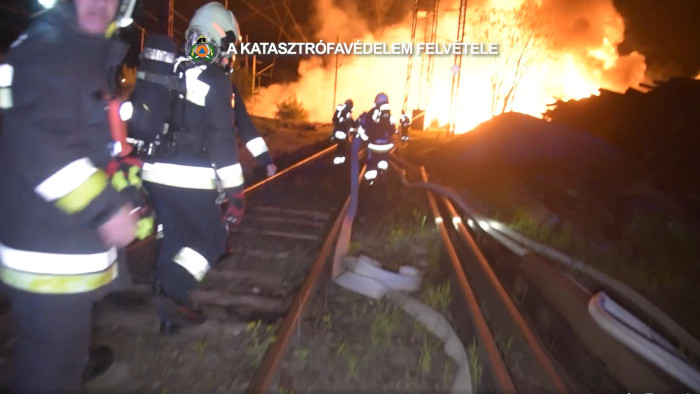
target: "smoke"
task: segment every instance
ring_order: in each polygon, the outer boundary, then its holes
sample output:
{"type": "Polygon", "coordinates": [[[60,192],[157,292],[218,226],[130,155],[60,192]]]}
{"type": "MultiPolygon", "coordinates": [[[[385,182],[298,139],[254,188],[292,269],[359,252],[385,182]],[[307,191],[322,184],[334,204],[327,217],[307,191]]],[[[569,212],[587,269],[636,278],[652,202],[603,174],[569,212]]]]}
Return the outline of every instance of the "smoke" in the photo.
{"type": "Polygon", "coordinates": [[[552,22],[552,50],[556,53],[567,53],[574,57],[576,63],[582,65],[587,78],[600,84],[603,88],[621,92],[644,81],[646,68],[645,57],[636,51],[624,56],[618,55],[617,48],[624,40],[624,21],[614,6],[612,0],[589,0],[584,2],[576,1],[543,0],[541,4],[539,17],[552,22]]]}
{"type": "MultiPolygon", "coordinates": [[[[300,80],[294,83],[273,85],[259,89],[250,106],[250,112],[260,116],[274,117],[279,102],[291,97],[297,97],[304,105],[311,121],[330,122],[335,105],[334,101],[342,102],[349,98],[353,99],[357,110],[369,109],[377,93],[382,91],[388,94],[391,103],[400,103],[402,99],[407,62],[404,56],[376,56],[372,55],[354,56],[338,56],[337,79],[337,89],[334,89],[336,81],[336,67],[335,56],[316,56],[300,62],[299,68],[300,80]],[[337,94],[334,100],[334,90],[337,94]]],[[[342,9],[334,5],[332,0],[316,0],[316,14],[311,20],[320,28],[315,39],[327,42],[369,42],[384,41],[389,42],[410,41],[410,16],[406,15],[405,27],[379,29],[376,34],[371,33],[366,22],[361,16],[353,2],[345,2],[342,9]]]]}
{"type": "Polygon", "coordinates": [[[674,76],[683,75],[682,67],[675,62],[666,60],[667,61],[658,61],[651,63],[647,69],[646,74],[646,78],[645,82],[649,84],[654,84],[655,81],[663,81],[668,79],[674,76]]]}
{"type": "MultiPolygon", "coordinates": [[[[463,57],[457,132],[465,131],[493,116],[492,100],[500,94],[492,85],[498,79],[515,87],[508,109],[540,117],[547,105],[557,99],[577,99],[596,94],[600,88],[623,91],[644,81],[646,69],[644,56],[636,52],[621,56],[616,48],[624,39],[624,21],[610,0],[565,1],[559,0],[482,0],[469,2],[466,41],[475,42],[498,41],[502,53],[496,57],[467,56],[463,57]],[[516,78],[512,77],[513,58],[519,59],[521,68],[516,78]],[[524,44],[516,38],[529,35],[534,38],[524,44]]],[[[365,55],[338,57],[336,98],[334,92],[336,77],[336,58],[331,55],[312,57],[299,63],[299,82],[275,85],[259,89],[249,109],[257,115],[273,117],[278,103],[290,97],[297,97],[304,105],[313,121],[329,122],[334,106],[348,98],[353,98],[358,112],[369,108],[378,92],[383,91],[388,94],[394,113],[403,106],[408,60],[407,56],[365,55]]],[[[412,12],[391,16],[395,24],[377,27],[353,0],[336,4],[331,0],[315,0],[316,15],[310,21],[317,26],[316,40],[348,42],[410,42],[412,12]]],[[[435,56],[431,90],[426,108],[427,118],[438,119],[443,124],[447,121],[454,56],[435,56]]],[[[459,0],[442,0],[437,31],[437,42],[450,42],[455,40],[459,5],[459,0]]],[[[408,109],[416,108],[420,62],[415,55],[408,109]]]]}

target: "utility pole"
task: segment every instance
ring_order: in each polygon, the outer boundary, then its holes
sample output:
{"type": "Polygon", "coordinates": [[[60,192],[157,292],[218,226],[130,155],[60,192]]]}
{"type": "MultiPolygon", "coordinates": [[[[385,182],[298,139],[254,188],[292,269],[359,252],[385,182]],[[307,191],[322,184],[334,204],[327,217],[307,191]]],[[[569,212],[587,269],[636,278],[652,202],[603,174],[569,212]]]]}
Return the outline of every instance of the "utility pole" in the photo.
{"type": "MultiPolygon", "coordinates": [[[[336,51],[335,58],[335,74],[334,87],[334,91],[332,107],[334,110],[337,103],[337,90],[338,70],[339,66],[338,65],[338,54],[336,51]]],[[[339,34],[337,34],[336,44],[340,42],[339,38],[339,34]]]]}
{"type": "Polygon", "coordinates": [[[251,95],[254,93],[255,89],[256,69],[256,56],[254,53],[252,63],[252,84],[251,95]]]}
{"type": "MultiPolygon", "coordinates": [[[[462,54],[455,54],[455,63],[452,68],[452,73],[453,71],[450,99],[450,105],[447,136],[454,135],[456,126],[456,120],[458,109],[458,103],[462,69],[462,54]]],[[[464,41],[466,21],[467,0],[461,0],[460,5],[458,22],[457,37],[456,42],[460,43],[464,41]]]]}
{"type": "Polygon", "coordinates": [[[173,37],[173,31],[174,9],[174,0],[169,0],[168,11],[167,29],[167,33],[168,37],[172,39],[173,37]]]}

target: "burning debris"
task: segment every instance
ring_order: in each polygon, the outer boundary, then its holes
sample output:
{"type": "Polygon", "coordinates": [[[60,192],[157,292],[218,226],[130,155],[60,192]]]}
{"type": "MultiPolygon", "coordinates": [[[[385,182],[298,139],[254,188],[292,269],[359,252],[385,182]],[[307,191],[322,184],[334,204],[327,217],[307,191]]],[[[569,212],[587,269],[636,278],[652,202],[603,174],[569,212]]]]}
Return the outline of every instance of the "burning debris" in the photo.
{"type": "MultiPolygon", "coordinates": [[[[583,3],[548,0],[492,0],[468,2],[465,41],[499,43],[500,55],[487,57],[464,56],[461,68],[455,71],[453,56],[435,56],[431,83],[426,94],[426,125],[435,120],[443,126],[448,120],[453,72],[462,72],[456,122],[456,132],[465,132],[500,113],[513,111],[541,117],[548,105],[556,100],[582,99],[598,93],[600,88],[621,92],[644,82],[646,66],[644,56],[636,52],[624,56],[618,55],[617,46],[624,40],[624,23],[611,0],[596,0],[583,3]]],[[[343,97],[352,97],[360,108],[368,108],[378,90],[385,91],[390,97],[403,98],[406,92],[407,56],[339,56],[337,69],[333,56],[314,56],[302,61],[299,67],[300,80],[294,83],[274,85],[260,89],[252,104],[252,111],[261,116],[271,116],[278,101],[291,97],[299,99],[309,111],[310,120],[327,121],[334,106],[333,93],[337,70],[337,93],[343,97]]],[[[412,10],[402,6],[403,18],[394,14],[382,24],[369,20],[357,2],[336,3],[331,0],[316,0],[316,15],[313,19],[318,26],[315,39],[336,42],[411,42],[412,10]]],[[[455,40],[459,5],[459,0],[442,0],[437,14],[436,41],[447,43],[455,40]]],[[[412,80],[408,101],[409,112],[418,105],[415,95],[419,82],[412,80]]],[[[417,78],[416,66],[420,71],[420,63],[415,63],[413,74],[417,78]]]]}
{"type": "Polygon", "coordinates": [[[651,90],[645,93],[631,88],[623,94],[602,90],[600,96],[577,101],[559,102],[545,116],[555,122],[586,130],[608,142],[645,165],[649,173],[657,176],[659,183],[669,190],[678,191],[700,188],[700,165],[697,160],[697,147],[700,143],[700,136],[697,132],[697,127],[700,122],[700,79],[674,78],[664,82],[658,82],[657,86],[643,85],[651,90]]]}

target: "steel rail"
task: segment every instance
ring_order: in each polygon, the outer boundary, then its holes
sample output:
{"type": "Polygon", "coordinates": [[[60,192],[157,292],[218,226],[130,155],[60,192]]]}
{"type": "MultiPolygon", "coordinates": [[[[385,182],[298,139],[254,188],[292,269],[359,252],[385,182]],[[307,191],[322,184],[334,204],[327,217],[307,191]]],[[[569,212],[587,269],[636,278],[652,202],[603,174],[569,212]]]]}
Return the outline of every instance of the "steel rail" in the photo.
{"type": "Polygon", "coordinates": [[[266,178],[250,186],[245,189],[244,193],[250,193],[258,189],[264,185],[267,184],[273,180],[278,178],[289,172],[314,160],[337,149],[335,144],[331,146],[326,148],[321,151],[316,153],[311,156],[304,159],[278,172],[274,175],[266,178]]]}
{"type": "MultiPolygon", "coordinates": [[[[275,179],[277,179],[291,171],[312,161],[336,149],[335,145],[324,149],[278,172],[272,176],[264,179],[244,189],[244,193],[251,193],[275,179]]],[[[156,236],[154,234],[142,240],[135,240],[132,244],[128,245],[127,249],[135,248],[152,240],[156,236]]]]}
{"type": "Polygon", "coordinates": [[[569,392],[569,390],[558,372],[556,367],[547,353],[513,303],[478,247],[474,239],[469,232],[452,204],[446,197],[442,196],[441,199],[449,214],[452,218],[452,222],[466,245],[470,257],[476,261],[482,269],[492,287],[496,292],[500,301],[505,307],[509,315],[519,330],[541,366],[553,384],[558,393],[564,393],[569,392]]]}
{"type": "MultiPolygon", "coordinates": [[[[316,286],[330,256],[331,249],[337,238],[345,218],[346,213],[350,205],[350,195],[348,195],[336,219],[323,244],[319,253],[294,300],[291,305],[276,334],[276,339],[267,350],[255,375],[246,392],[255,394],[268,392],[272,379],[283,356],[294,328],[299,318],[316,286]]],[[[363,179],[364,167],[358,178],[363,179]]]]}
{"type": "MultiPolygon", "coordinates": [[[[473,320],[478,338],[486,354],[486,358],[492,372],[493,372],[498,388],[498,392],[513,393],[517,391],[498,349],[493,336],[482,313],[475,295],[467,279],[454,247],[450,239],[442,217],[439,211],[435,198],[430,190],[426,190],[426,194],[431,211],[433,215],[446,251],[449,257],[451,267],[462,294],[473,320]]],[[[420,171],[423,182],[427,182],[427,176],[424,167],[420,167],[420,171]]]]}

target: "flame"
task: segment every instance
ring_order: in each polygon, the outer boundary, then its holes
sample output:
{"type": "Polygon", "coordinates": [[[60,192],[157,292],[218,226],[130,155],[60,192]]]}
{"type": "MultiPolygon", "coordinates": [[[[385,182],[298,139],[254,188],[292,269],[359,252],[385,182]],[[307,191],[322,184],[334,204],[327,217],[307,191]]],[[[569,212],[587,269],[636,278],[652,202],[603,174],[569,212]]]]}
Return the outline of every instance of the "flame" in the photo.
{"type": "MultiPolygon", "coordinates": [[[[558,99],[564,100],[579,99],[598,94],[601,88],[621,92],[644,81],[646,68],[644,56],[636,52],[623,56],[619,55],[616,48],[624,40],[624,22],[610,0],[592,0],[585,2],[563,2],[556,0],[484,0],[470,2],[465,42],[498,42],[501,53],[497,56],[466,56],[462,58],[461,81],[455,127],[457,133],[466,132],[503,111],[514,111],[540,117],[550,103],[558,99]]],[[[357,55],[353,56],[339,56],[336,103],[351,97],[355,101],[356,114],[370,107],[377,92],[387,92],[395,114],[403,106],[408,56],[357,55]]],[[[251,112],[263,116],[274,116],[277,102],[295,96],[303,103],[312,121],[329,122],[335,105],[333,91],[336,70],[334,55],[312,57],[299,63],[300,81],[260,88],[250,106],[251,112]]],[[[331,0],[316,0],[317,14],[313,20],[320,26],[316,39],[335,43],[339,34],[341,42],[410,42],[411,12],[401,23],[371,32],[357,10],[357,4],[345,1],[341,9],[331,0]]],[[[440,126],[448,123],[454,56],[434,56],[434,70],[426,107],[426,126],[435,120],[440,126]]],[[[438,42],[452,42],[456,34],[459,0],[442,0],[437,32],[438,42]]],[[[408,111],[416,107],[418,81],[412,80],[408,111]]],[[[421,62],[414,55],[413,78],[418,79],[421,62]]]]}

